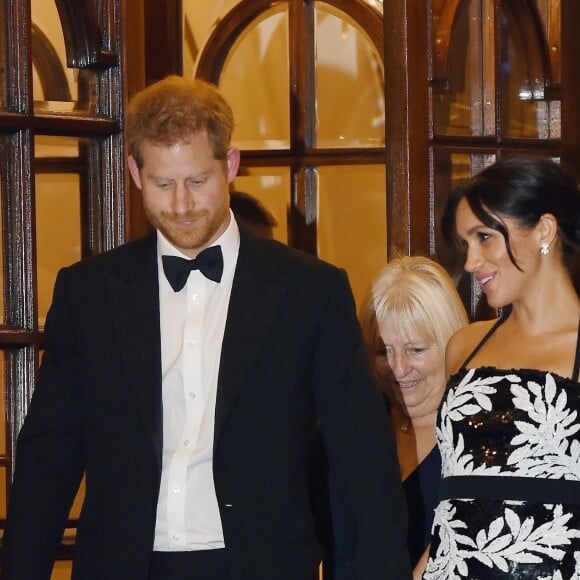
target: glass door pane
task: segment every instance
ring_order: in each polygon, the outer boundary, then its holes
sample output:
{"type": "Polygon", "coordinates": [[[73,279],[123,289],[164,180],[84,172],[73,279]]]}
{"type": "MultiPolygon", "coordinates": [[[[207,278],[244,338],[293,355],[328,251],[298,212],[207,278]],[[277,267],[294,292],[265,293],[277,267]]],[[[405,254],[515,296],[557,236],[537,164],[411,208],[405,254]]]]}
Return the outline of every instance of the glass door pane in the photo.
{"type": "Polygon", "coordinates": [[[318,256],[347,270],[357,304],[362,304],[371,281],[376,273],[386,262],[387,257],[386,224],[385,166],[381,165],[344,166],[318,167],[318,256]]]}
{"type": "Polygon", "coordinates": [[[317,118],[316,143],[317,147],[380,147],[385,145],[384,111],[384,78],[382,60],[364,31],[346,14],[323,2],[315,2],[316,82],[316,114],[317,118]]]}
{"type": "Polygon", "coordinates": [[[81,257],[81,200],[79,167],[76,172],[72,170],[78,160],[79,147],[76,139],[61,137],[36,137],[36,151],[37,163],[41,168],[35,175],[36,208],[37,274],[39,325],[42,327],[52,298],[52,289],[59,269],[78,261],[81,257]],[[42,170],[42,159],[59,159],[60,170],[55,173],[42,170]],[[64,172],[67,158],[71,167],[68,172],[64,172]]]}
{"type": "Polygon", "coordinates": [[[233,108],[236,124],[233,137],[236,144],[244,149],[273,149],[288,148],[290,143],[289,80],[288,29],[288,10],[282,5],[278,5],[264,13],[247,27],[235,42],[226,60],[220,76],[220,90],[233,108]]]}

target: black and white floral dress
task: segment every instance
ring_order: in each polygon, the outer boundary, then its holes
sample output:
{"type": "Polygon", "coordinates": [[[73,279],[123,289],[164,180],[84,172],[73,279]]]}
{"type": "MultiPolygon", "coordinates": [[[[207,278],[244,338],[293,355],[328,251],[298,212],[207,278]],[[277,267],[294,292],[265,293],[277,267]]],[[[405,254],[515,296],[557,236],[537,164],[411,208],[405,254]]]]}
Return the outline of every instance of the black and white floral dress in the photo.
{"type": "Polygon", "coordinates": [[[490,367],[467,369],[466,364],[505,319],[500,319],[470,356],[459,372],[450,378],[438,417],[437,436],[442,459],[442,479],[440,499],[435,511],[430,554],[423,580],[484,579],[496,578],[556,580],[580,580],[580,386],[578,379],[580,360],[580,331],[572,380],[534,369],[500,370],[490,367]]]}

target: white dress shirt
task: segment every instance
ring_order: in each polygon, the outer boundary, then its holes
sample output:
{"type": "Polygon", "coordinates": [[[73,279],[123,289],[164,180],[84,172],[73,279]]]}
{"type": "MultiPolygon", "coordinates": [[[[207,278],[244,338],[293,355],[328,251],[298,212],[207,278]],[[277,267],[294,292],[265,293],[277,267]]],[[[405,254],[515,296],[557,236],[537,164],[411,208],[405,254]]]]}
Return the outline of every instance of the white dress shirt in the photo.
{"type": "Polygon", "coordinates": [[[184,288],[178,292],[174,292],[164,275],[161,255],[171,255],[188,258],[178,250],[158,231],[157,235],[162,367],[163,436],[162,471],[155,532],[154,551],[181,551],[224,548],[223,533],[214,484],[212,468],[216,394],[221,350],[234,273],[239,251],[239,230],[232,212],[228,229],[211,245],[220,245],[223,253],[224,267],[221,282],[216,283],[208,279],[198,270],[192,271],[184,288]]]}

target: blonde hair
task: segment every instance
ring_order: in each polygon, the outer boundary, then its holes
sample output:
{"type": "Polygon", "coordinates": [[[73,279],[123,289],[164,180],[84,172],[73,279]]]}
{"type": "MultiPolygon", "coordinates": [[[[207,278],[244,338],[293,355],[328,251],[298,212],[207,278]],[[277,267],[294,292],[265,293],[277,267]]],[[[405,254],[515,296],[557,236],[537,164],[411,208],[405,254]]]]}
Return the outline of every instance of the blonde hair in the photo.
{"type": "Polygon", "coordinates": [[[402,256],[390,260],[374,279],[366,315],[362,324],[368,339],[372,339],[372,333],[380,334],[380,329],[387,319],[393,320],[402,332],[408,333],[412,328],[437,345],[443,357],[447,342],[458,329],[468,324],[468,316],[452,279],[443,267],[433,260],[422,256],[402,256]]]}
{"type": "Polygon", "coordinates": [[[139,167],[143,166],[140,149],[143,142],[148,141],[158,145],[169,146],[179,143],[187,143],[192,135],[205,131],[212,148],[214,159],[225,161],[234,126],[234,119],[232,109],[218,90],[216,86],[200,79],[188,79],[175,75],[170,75],[135,94],[129,102],[126,115],[125,132],[128,153],[134,157],[139,167]]]}

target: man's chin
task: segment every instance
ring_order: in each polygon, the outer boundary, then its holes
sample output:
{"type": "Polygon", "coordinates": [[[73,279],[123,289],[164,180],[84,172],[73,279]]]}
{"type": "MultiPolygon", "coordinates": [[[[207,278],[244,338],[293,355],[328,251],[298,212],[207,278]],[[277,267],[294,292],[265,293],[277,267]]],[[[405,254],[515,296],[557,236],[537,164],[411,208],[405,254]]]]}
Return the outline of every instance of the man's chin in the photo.
{"type": "Polygon", "coordinates": [[[203,238],[198,235],[194,235],[193,233],[187,233],[163,230],[163,228],[161,231],[167,240],[175,247],[184,252],[196,250],[204,245],[203,238]]]}

